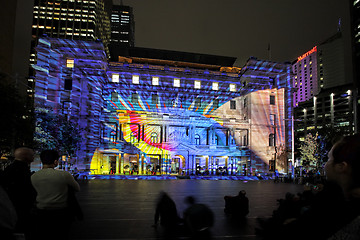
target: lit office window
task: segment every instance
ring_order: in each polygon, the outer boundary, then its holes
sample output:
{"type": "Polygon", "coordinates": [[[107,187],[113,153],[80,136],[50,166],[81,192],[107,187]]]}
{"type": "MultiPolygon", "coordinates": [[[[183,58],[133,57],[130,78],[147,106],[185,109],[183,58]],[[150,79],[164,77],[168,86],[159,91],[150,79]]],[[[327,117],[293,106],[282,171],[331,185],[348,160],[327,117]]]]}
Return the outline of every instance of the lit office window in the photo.
{"type": "Polygon", "coordinates": [[[219,90],[219,83],[217,82],[213,82],[212,85],[212,90],[219,90]]]}
{"type": "Polygon", "coordinates": [[[139,75],[132,75],[132,83],[135,84],[139,84],[139,75]]]}
{"type": "Polygon", "coordinates": [[[194,83],[194,88],[196,89],[200,89],[201,87],[201,81],[197,80],[195,80],[194,83]]]}
{"type": "Polygon", "coordinates": [[[69,68],[74,68],[74,59],[67,59],[66,62],[66,67],[69,68]]]}
{"type": "Polygon", "coordinates": [[[119,74],[113,73],[112,76],[112,82],[118,83],[119,81],[119,74]]]}
{"type": "Polygon", "coordinates": [[[231,92],[235,92],[236,90],[236,84],[231,84],[229,85],[230,89],[231,92]]]}
{"type": "Polygon", "coordinates": [[[152,85],[157,86],[159,85],[159,77],[152,77],[152,85]]]}
{"type": "Polygon", "coordinates": [[[176,87],[180,87],[180,79],[176,78],[174,78],[173,86],[176,87]]]}

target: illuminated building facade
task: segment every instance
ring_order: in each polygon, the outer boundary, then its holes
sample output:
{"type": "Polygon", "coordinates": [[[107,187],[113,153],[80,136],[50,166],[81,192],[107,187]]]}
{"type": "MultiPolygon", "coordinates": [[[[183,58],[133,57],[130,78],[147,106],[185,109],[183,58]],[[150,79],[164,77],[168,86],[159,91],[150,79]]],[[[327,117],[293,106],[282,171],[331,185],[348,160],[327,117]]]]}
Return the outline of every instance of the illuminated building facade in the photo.
{"type": "Polygon", "coordinates": [[[159,174],[194,174],[197,170],[215,174],[220,171],[226,171],[230,174],[255,174],[268,172],[272,161],[279,161],[276,166],[287,172],[287,157],[284,164],[280,164],[280,156],[289,150],[289,140],[291,133],[288,119],[292,115],[291,84],[291,64],[283,64],[258,60],[252,57],[241,71],[229,67],[213,66],[211,71],[208,65],[178,62],[176,67],[171,60],[155,61],[154,59],[120,58],[121,61],[107,63],[105,53],[101,48],[101,43],[45,38],[40,40],[37,49],[40,57],[36,66],[36,103],[50,105],[60,114],[64,112],[77,119],[83,130],[84,141],[77,155],[77,165],[79,169],[88,169],[94,174],[109,174],[112,169],[115,174],[150,174],[154,170],[159,174]]]}
{"type": "Polygon", "coordinates": [[[317,74],[317,48],[315,45],[312,49],[301,56],[298,57],[297,61],[293,64],[292,68],[294,75],[294,87],[296,90],[294,93],[294,107],[298,106],[298,103],[306,101],[312,99],[313,96],[317,94],[319,90],[317,74]]]}

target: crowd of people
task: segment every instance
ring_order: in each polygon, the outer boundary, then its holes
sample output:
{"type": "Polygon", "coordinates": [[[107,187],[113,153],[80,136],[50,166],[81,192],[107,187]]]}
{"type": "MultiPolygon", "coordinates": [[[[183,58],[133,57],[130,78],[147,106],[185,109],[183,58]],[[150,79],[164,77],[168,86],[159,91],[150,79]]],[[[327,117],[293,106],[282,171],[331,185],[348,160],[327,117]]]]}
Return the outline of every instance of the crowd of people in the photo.
{"type": "Polygon", "coordinates": [[[61,231],[55,233],[53,230],[57,222],[65,222],[70,226],[72,221],[75,217],[82,218],[81,208],[77,204],[74,192],[79,191],[80,187],[78,183],[71,174],[66,171],[61,171],[54,169],[58,166],[59,154],[56,150],[45,150],[41,152],[40,157],[42,164],[42,169],[32,174],[30,170],[30,165],[34,160],[34,152],[31,148],[22,147],[15,150],[15,160],[0,175],[0,188],[2,201],[0,201],[0,225],[1,239],[24,239],[28,240],[57,239],[61,240],[68,239],[70,227],[66,228],[61,231]]]}
{"type": "MultiPolygon", "coordinates": [[[[278,207],[274,210],[271,218],[265,219],[258,219],[257,236],[262,239],[302,239],[351,240],[360,239],[360,133],[355,135],[343,137],[340,141],[336,142],[328,154],[328,160],[324,168],[326,180],[315,184],[304,184],[304,191],[296,194],[288,192],[283,199],[278,200],[278,207]]],[[[0,173],[0,225],[1,239],[17,239],[18,233],[26,239],[68,239],[71,222],[76,218],[81,220],[83,216],[80,208],[76,201],[75,192],[80,190],[79,184],[70,173],[54,169],[58,166],[59,154],[54,150],[44,150],[40,155],[43,168],[32,174],[29,167],[34,158],[34,152],[31,148],[22,147],[15,150],[15,161],[0,173]],[[56,222],[66,222],[68,227],[54,234],[53,227],[56,222]]],[[[170,239],[183,233],[191,239],[211,239],[210,229],[214,225],[215,217],[213,212],[207,205],[198,203],[193,196],[189,196],[184,199],[188,206],[180,217],[175,203],[167,193],[161,192],[156,204],[153,227],[162,226],[164,239],[170,239]]],[[[234,220],[244,219],[249,213],[249,201],[243,189],[235,196],[224,196],[225,215],[234,220]]]]}

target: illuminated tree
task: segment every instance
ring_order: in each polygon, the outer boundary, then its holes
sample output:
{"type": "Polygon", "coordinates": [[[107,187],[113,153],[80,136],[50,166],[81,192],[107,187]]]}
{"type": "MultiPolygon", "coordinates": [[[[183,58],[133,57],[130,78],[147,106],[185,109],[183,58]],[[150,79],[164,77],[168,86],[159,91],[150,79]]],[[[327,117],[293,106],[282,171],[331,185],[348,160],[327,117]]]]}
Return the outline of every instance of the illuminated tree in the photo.
{"type": "Polygon", "coordinates": [[[311,168],[315,168],[319,167],[320,162],[319,155],[319,142],[317,141],[318,137],[318,136],[317,132],[314,136],[310,133],[306,135],[306,136],[303,143],[301,145],[299,149],[300,150],[301,160],[301,165],[305,167],[311,168]]]}
{"type": "Polygon", "coordinates": [[[62,155],[71,156],[75,156],[77,150],[79,150],[81,139],[81,131],[78,125],[76,120],[72,119],[68,119],[67,116],[63,115],[54,114],[50,108],[39,107],[35,109],[36,122],[35,129],[34,139],[38,150],[49,149],[57,149],[62,155]]]}

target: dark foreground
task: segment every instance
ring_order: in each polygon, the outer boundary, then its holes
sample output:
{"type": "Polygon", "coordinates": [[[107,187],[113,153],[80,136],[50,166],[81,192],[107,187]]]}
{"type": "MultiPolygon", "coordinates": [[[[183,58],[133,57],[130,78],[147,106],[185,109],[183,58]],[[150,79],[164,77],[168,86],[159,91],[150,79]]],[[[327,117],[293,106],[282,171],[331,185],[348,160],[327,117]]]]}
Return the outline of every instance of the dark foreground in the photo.
{"type": "MultiPolygon", "coordinates": [[[[177,180],[90,180],[86,183],[81,183],[82,190],[77,195],[85,216],[85,220],[75,222],[72,227],[71,235],[72,239],[160,239],[160,231],[153,228],[155,204],[160,191],[166,191],[175,201],[180,217],[187,206],[184,202],[185,197],[191,195],[195,197],[199,203],[204,203],[211,208],[215,216],[215,224],[211,231],[212,239],[255,239],[256,217],[270,217],[273,211],[277,206],[277,199],[284,198],[286,192],[298,193],[302,192],[303,186],[290,183],[275,183],[271,181],[261,181],[201,180],[191,180],[187,179],[177,180]],[[224,195],[235,195],[242,189],[246,190],[250,205],[250,212],[245,223],[232,222],[224,215],[224,195]]],[[[66,227],[66,223],[59,223],[61,227],[66,227]]]]}

